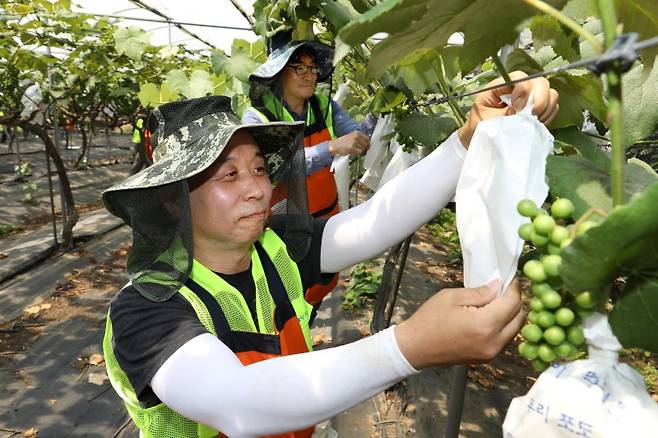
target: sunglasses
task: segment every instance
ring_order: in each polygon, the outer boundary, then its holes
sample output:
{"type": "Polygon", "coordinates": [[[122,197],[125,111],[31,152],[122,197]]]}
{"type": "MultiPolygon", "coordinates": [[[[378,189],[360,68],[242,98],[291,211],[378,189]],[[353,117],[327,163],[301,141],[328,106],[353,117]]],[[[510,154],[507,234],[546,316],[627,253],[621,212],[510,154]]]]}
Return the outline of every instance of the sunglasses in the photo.
{"type": "Polygon", "coordinates": [[[294,65],[290,64],[286,66],[295,71],[296,75],[301,76],[305,75],[309,71],[313,74],[318,74],[320,68],[316,65],[311,65],[309,66],[301,64],[296,64],[294,65]]]}

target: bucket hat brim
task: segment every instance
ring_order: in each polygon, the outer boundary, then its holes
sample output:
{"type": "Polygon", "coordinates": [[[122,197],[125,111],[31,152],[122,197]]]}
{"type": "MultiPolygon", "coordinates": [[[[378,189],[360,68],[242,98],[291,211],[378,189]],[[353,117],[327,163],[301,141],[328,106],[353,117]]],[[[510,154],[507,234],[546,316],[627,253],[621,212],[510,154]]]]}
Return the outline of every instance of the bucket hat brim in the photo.
{"type": "Polygon", "coordinates": [[[259,66],[249,77],[249,81],[257,80],[266,81],[273,79],[279,73],[283,70],[296,50],[302,47],[308,47],[314,50],[316,54],[315,61],[319,69],[317,82],[325,82],[331,75],[333,71],[333,63],[334,49],[327,45],[316,41],[292,41],[273,51],[266,62],[259,66]]]}
{"type": "Polygon", "coordinates": [[[300,122],[293,123],[279,122],[264,124],[241,124],[237,118],[224,113],[215,113],[203,117],[175,131],[158,144],[154,154],[154,164],[107,189],[102,194],[102,200],[111,212],[117,211],[112,206],[112,194],[122,191],[152,188],[181,181],[202,172],[213,164],[221,154],[236,131],[246,129],[253,137],[265,158],[271,180],[275,180],[287,161],[293,157],[299,146],[297,145],[298,137],[303,131],[304,124],[300,122]]]}

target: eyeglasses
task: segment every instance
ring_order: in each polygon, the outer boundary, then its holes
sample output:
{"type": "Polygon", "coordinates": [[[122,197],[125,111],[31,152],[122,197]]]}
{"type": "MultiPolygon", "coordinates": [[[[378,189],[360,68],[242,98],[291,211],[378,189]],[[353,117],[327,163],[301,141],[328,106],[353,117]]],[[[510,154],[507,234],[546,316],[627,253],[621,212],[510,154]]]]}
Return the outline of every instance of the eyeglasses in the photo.
{"type": "Polygon", "coordinates": [[[296,64],[294,65],[290,64],[286,66],[295,71],[296,75],[301,76],[305,75],[309,71],[313,74],[318,74],[319,70],[318,66],[316,65],[312,65],[308,66],[303,64],[296,64]]]}

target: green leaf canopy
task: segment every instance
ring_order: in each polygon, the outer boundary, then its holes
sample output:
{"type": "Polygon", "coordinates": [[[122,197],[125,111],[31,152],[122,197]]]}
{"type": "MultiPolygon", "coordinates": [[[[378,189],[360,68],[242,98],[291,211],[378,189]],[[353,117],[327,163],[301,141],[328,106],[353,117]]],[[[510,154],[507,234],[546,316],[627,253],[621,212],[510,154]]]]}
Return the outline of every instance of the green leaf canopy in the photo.
{"type": "Polygon", "coordinates": [[[655,244],[658,239],[658,183],[654,183],[650,188],[627,204],[613,210],[602,223],[574,239],[572,243],[562,251],[563,262],[560,268],[560,275],[571,292],[591,291],[601,296],[615,277],[629,273],[624,272],[627,260],[636,260],[645,256],[654,261],[658,260],[655,253],[655,244]],[[646,244],[652,244],[654,253],[643,254],[644,251],[650,249],[646,244]]]}
{"type": "MultiPolygon", "coordinates": [[[[504,45],[513,42],[517,36],[517,28],[524,20],[536,14],[536,10],[523,3],[519,3],[510,8],[509,0],[426,0],[424,14],[422,3],[414,0],[388,0],[364,14],[359,19],[341,30],[337,42],[337,60],[346,53],[346,49],[342,44],[353,46],[363,41],[369,36],[382,31],[389,32],[390,36],[374,47],[368,68],[369,75],[379,77],[388,66],[398,61],[416,49],[425,48],[444,49],[450,36],[455,33],[462,32],[464,36],[464,43],[460,56],[460,63],[464,71],[469,71],[504,45]],[[389,11],[405,11],[398,20],[396,15],[389,11]]],[[[567,0],[549,0],[545,2],[557,8],[561,8],[567,0]]]]}
{"type": "Polygon", "coordinates": [[[131,27],[118,29],[113,35],[116,49],[119,55],[125,54],[131,59],[136,61],[140,60],[146,46],[149,45],[150,35],[138,27],[134,26],[129,26],[131,27]]]}

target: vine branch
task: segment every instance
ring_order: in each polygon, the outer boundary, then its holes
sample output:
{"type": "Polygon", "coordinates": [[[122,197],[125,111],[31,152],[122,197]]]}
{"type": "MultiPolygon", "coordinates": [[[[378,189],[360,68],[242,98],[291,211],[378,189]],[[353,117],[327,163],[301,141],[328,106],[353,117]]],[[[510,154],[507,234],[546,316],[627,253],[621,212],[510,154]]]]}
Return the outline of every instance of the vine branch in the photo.
{"type": "MultiPolygon", "coordinates": [[[[618,67],[614,67],[606,73],[609,93],[608,100],[608,121],[610,128],[610,138],[612,150],[610,174],[613,206],[622,205],[624,201],[624,166],[626,161],[623,140],[622,109],[622,90],[621,75],[618,67]]],[[[617,35],[617,20],[615,11],[614,0],[597,0],[597,6],[602,24],[606,46],[610,47],[614,42],[617,35]]]]}
{"type": "Polygon", "coordinates": [[[241,14],[248,22],[253,28],[254,23],[254,19],[246,13],[246,12],[238,2],[238,0],[230,0],[230,1],[233,5],[241,14]]]}

